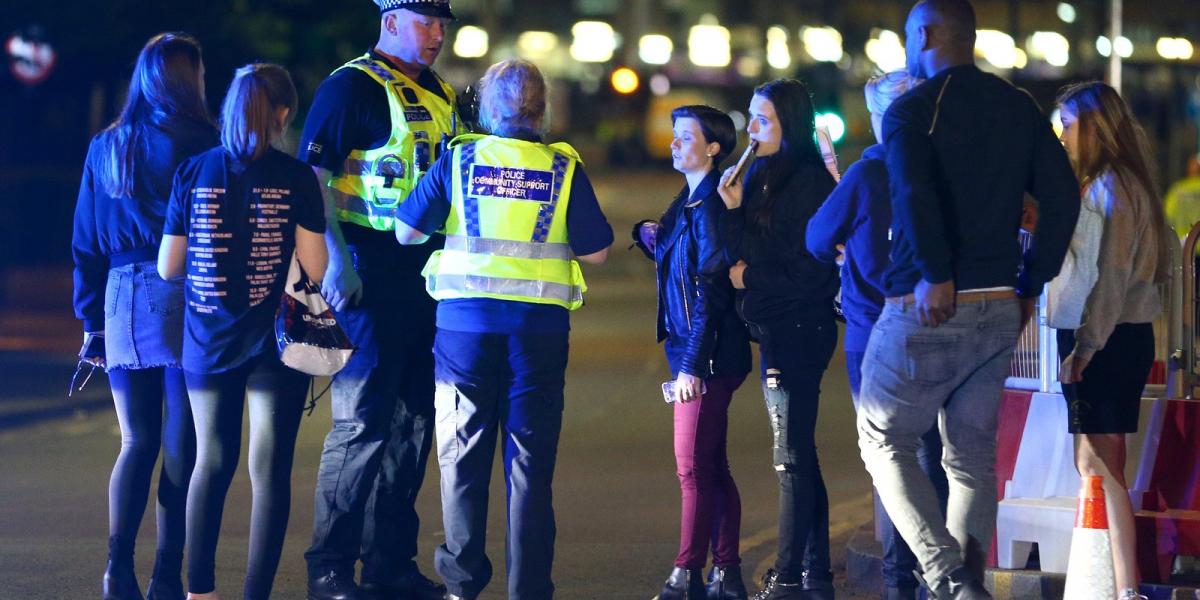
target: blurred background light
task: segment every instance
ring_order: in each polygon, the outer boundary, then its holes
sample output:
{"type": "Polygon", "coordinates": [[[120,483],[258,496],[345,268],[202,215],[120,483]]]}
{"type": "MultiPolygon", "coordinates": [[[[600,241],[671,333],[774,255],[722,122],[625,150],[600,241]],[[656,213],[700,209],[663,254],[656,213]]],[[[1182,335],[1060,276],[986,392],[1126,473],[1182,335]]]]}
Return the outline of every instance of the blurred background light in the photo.
{"type": "Polygon", "coordinates": [[[572,30],[573,40],[570,49],[571,57],[580,62],[602,63],[611,60],[614,51],[617,46],[617,36],[612,26],[606,22],[598,21],[579,21],[573,25],[572,30]]]}
{"type": "Polygon", "coordinates": [[[640,79],[636,72],[632,69],[627,67],[621,67],[613,71],[610,79],[611,85],[616,92],[627,95],[636,92],[640,86],[640,79]]]}
{"type": "Polygon", "coordinates": [[[517,50],[520,57],[529,60],[534,61],[547,58],[558,46],[558,36],[552,32],[542,31],[527,31],[520,34],[517,39],[517,50]]]}
{"type": "Polygon", "coordinates": [[[673,42],[669,36],[658,34],[648,34],[641,37],[639,41],[638,51],[640,59],[647,64],[657,65],[661,65],[669,63],[673,52],[673,42]]]}
{"type": "Polygon", "coordinates": [[[478,58],[486,56],[489,48],[489,37],[487,31],[475,26],[468,26],[460,27],[456,35],[453,47],[454,54],[463,58],[478,58]]]}
{"type": "Polygon", "coordinates": [[[815,60],[819,62],[838,62],[843,56],[842,35],[838,30],[832,27],[806,27],[801,29],[801,37],[806,52],[815,60]]]}
{"type": "Polygon", "coordinates": [[[781,70],[788,69],[791,65],[792,60],[788,40],[788,34],[785,28],[778,26],[773,26],[767,29],[767,62],[774,69],[781,70]]]}
{"type": "Polygon", "coordinates": [[[904,68],[906,64],[906,53],[899,37],[894,31],[886,30],[881,30],[866,42],[865,52],[868,58],[882,71],[886,73],[904,68]]]}
{"type": "Polygon", "coordinates": [[[718,24],[705,23],[703,17],[701,23],[690,27],[688,42],[688,51],[689,59],[694,65],[702,67],[726,67],[731,63],[730,34],[728,29],[718,24]]]}

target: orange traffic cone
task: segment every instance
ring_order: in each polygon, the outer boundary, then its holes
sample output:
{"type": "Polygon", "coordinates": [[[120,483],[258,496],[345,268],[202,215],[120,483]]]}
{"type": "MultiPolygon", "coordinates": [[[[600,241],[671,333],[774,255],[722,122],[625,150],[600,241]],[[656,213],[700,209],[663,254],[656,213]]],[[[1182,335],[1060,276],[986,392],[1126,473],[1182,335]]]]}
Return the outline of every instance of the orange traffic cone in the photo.
{"type": "Polygon", "coordinates": [[[1104,490],[1102,486],[1103,478],[1099,476],[1084,476],[1082,480],[1082,487],[1079,494],[1076,520],[1071,542],[1066,581],[1064,600],[1095,600],[1116,598],[1111,542],[1109,534],[1104,490]]]}

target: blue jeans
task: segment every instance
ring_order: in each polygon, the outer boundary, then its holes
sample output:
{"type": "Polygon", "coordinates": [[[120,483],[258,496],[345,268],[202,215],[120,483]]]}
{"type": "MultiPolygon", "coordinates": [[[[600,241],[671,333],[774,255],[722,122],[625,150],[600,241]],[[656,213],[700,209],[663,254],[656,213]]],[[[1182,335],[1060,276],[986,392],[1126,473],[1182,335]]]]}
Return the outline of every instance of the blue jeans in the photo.
{"type": "Polygon", "coordinates": [[[831,580],[828,531],[829,513],[827,492],[819,466],[815,438],[821,380],[836,347],[837,329],[831,315],[828,320],[780,323],[750,328],[761,343],[764,398],[773,434],[773,464],[779,480],[779,543],[775,568],[779,573],[781,583],[800,582],[805,571],[815,580],[831,580]],[[773,384],[772,371],[777,371],[777,384],[773,384]]]}
{"type": "Polygon", "coordinates": [[[332,381],[332,427],[325,441],[316,484],[313,543],[305,554],[311,579],[335,571],[351,576],[360,555],[363,563],[362,582],[386,584],[415,571],[419,520],[415,507],[431,446],[434,386],[432,349],[436,303],[422,289],[404,278],[419,278],[419,274],[390,252],[352,250],[356,270],[364,282],[362,302],[335,315],[357,349],[347,366],[332,381]]]}
{"type": "Polygon", "coordinates": [[[436,419],[445,541],[436,551],[436,567],[451,593],[470,600],[477,597],[489,582],[493,568],[485,552],[489,484],[498,435],[503,435],[503,459],[506,481],[508,598],[515,600],[547,600],[553,597],[554,587],[551,576],[556,531],[551,488],[562,421],[564,378],[568,353],[568,333],[525,335],[466,333],[438,329],[435,345],[437,382],[436,419]]]}
{"type": "Polygon", "coordinates": [[[912,303],[888,303],[873,329],[867,348],[857,422],[861,454],[885,508],[922,567],[926,580],[933,585],[965,562],[983,564],[995,525],[996,511],[995,459],[997,415],[1011,358],[1021,325],[1019,304],[1015,298],[959,301],[954,317],[936,328],[921,326],[912,303]],[[947,474],[949,494],[944,518],[934,485],[921,468],[918,456],[924,434],[939,424],[945,446],[942,461],[947,474]]]}
{"type": "MultiPolygon", "coordinates": [[[[882,542],[883,546],[882,575],[885,586],[890,588],[911,589],[919,587],[914,571],[918,567],[916,558],[885,511],[877,511],[876,515],[883,537],[882,542]]],[[[939,430],[935,423],[921,438],[921,445],[917,452],[917,459],[921,469],[930,479],[937,494],[940,507],[944,515],[948,494],[948,485],[945,471],[941,464],[942,442],[939,430]]],[[[853,402],[857,412],[861,385],[861,369],[866,352],[846,350],[845,354],[853,402]]]]}

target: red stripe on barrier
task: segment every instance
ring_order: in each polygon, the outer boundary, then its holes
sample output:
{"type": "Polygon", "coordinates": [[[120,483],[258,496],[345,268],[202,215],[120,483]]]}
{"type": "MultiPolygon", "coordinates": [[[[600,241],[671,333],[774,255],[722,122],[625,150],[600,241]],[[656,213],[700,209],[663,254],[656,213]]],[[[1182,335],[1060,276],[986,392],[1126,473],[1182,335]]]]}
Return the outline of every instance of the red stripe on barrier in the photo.
{"type": "MultiPolygon", "coordinates": [[[[1028,413],[1030,408],[1033,392],[1022,390],[1004,389],[998,420],[995,470],[997,487],[997,499],[1003,498],[1005,485],[1013,476],[1028,413]]],[[[996,536],[994,535],[989,552],[988,565],[992,567],[997,566],[996,536]]]]}

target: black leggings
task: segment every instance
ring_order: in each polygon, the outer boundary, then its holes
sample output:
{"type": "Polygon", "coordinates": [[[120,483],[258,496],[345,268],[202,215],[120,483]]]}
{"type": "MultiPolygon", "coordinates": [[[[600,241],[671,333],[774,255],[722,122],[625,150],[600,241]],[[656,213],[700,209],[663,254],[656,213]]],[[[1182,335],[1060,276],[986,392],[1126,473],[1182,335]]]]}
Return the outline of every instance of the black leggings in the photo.
{"type": "Polygon", "coordinates": [[[248,397],[250,422],[249,469],[252,488],[250,538],[244,599],[268,599],[279,561],[290,510],[290,480],[296,439],[309,380],[308,376],[283,366],[273,350],[229,371],[210,374],[186,372],[186,379],[196,426],[198,453],[187,502],[188,587],[191,593],[207,593],[215,590],[215,556],[225,499],[238,463],[241,440],[243,408],[248,397]]]}
{"type": "Polygon", "coordinates": [[[112,369],[108,375],[121,432],[121,448],[111,475],[109,489],[109,515],[110,559],[119,565],[132,567],[134,545],[147,502],[153,471],[161,446],[164,452],[157,494],[157,538],[158,562],[166,562],[178,574],[184,546],[184,518],[188,484],[195,459],[195,436],[182,369],[158,367],[142,369],[112,369]]]}

